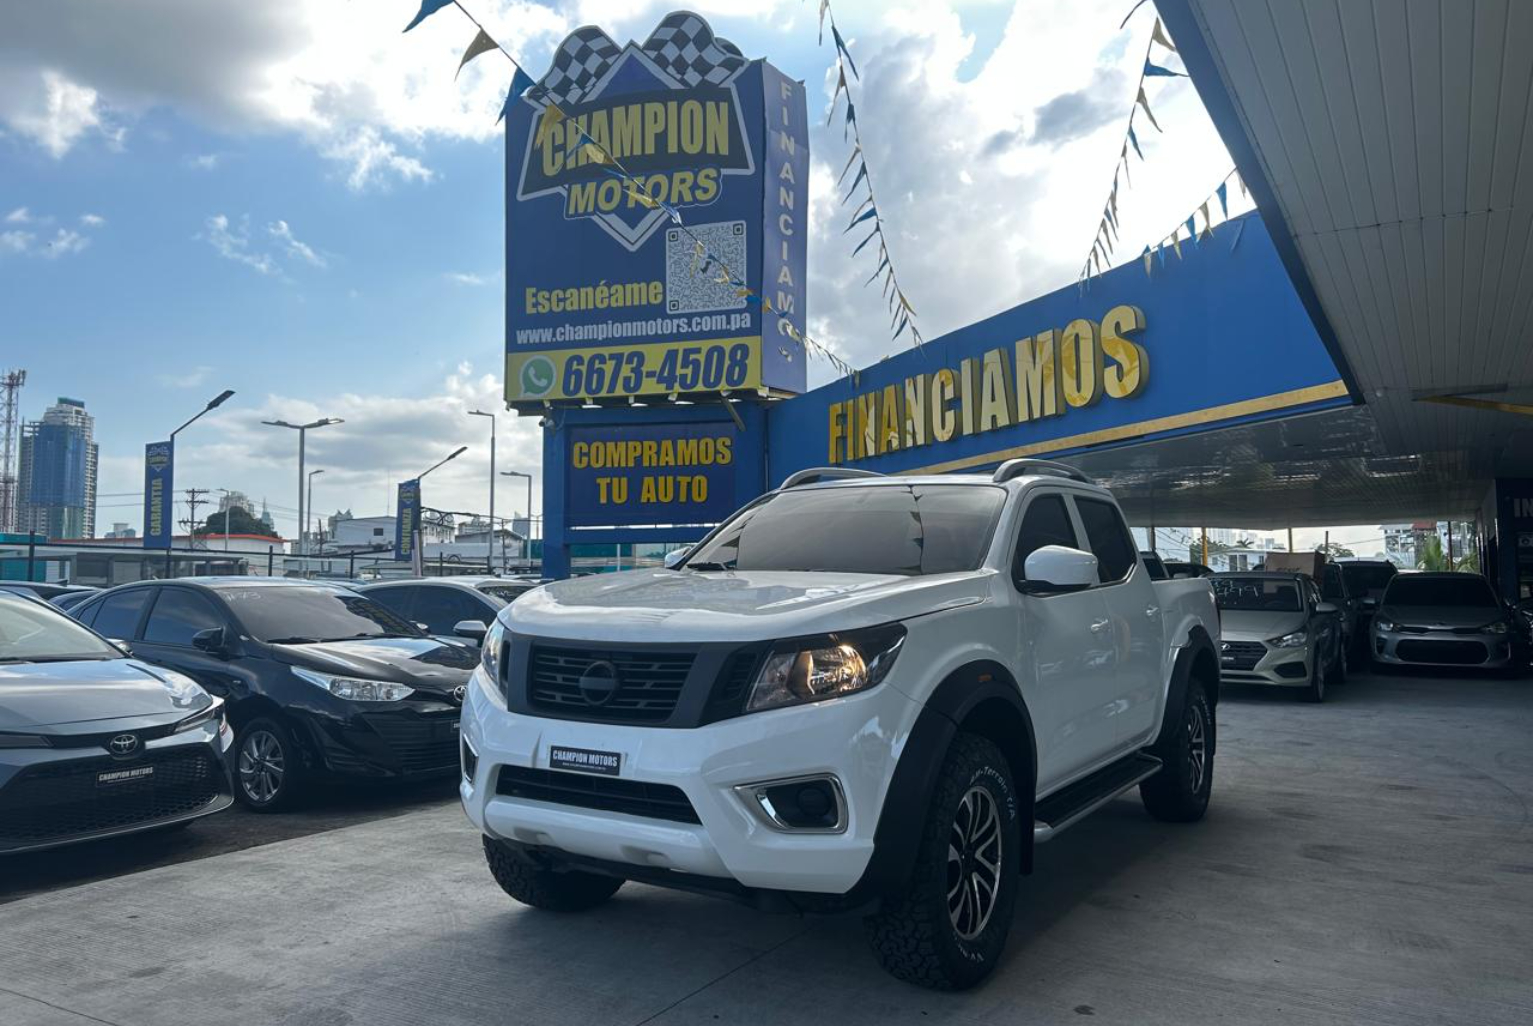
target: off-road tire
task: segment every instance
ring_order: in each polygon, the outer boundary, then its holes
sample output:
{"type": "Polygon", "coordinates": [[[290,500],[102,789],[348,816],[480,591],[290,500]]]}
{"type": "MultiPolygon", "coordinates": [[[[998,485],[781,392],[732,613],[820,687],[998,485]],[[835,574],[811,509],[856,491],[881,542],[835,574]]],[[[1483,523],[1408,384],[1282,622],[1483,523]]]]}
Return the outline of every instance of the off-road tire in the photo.
{"type": "MultiPolygon", "coordinates": [[[[914,872],[903,895],[886,899],[878,912],[864,919],[869,941],[880,964],[894,977],[933,990],[962,990],[981,982],[995,967],[1004,949],[1021,881],[1022,830],[1019,821],[1019,804],[1007,761],[993,742],[976,735],[960,732],[953,741],[939,775],[923,829],[914,872]],[[971,790],[982,789],[993,803],[1000,846],[993,901],[988,912],[970,939],[962,937],[949,906],[949,896],[963,888],[951,886],[949,848],[956,832],[963,833],[959,816],[967,798],[971,809],[987,799],[971,795],[971,790]]],[[[953,867],[961,882],[964,865],[974,866],[972,859],[953,867]]]]}
{"type": "Polygon", "coordinates": [[[1160,759],[1163,765],[1160,771],[1140,784],[1140,797],[1145,808],[1154,819],[1169,822],[1194,822],[1204,817],[1211,793],[1217,732],[1214,708],[1202,683],[1196,679],[1191,679],[1179,708],[1173,711],[1168,708],[1160,737],[1149,753],[1160,759]],[[1201,740],[1201,764],[1194,758],[1199,749],[1201,740]]]}
{"type": "Polygon", "coordinates": [[[486,860],[494,879],[506,893],[518,902],[532,907],[555,912],[580,912],[597,906],[608,900],[625,882],[620,878],[577,871],[557,871],[540,867],[517,857],[496,840],[485,835],[483,844],[486,860]]]}

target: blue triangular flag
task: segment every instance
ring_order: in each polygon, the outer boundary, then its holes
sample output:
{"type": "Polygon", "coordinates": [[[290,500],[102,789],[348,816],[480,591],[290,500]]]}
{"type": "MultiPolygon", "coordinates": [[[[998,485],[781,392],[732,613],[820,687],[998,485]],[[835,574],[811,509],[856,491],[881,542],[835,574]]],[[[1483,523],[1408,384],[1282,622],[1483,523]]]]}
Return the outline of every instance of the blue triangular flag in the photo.
{"type": "Polygon", "coordinates": [[[1197,233],[1195,226],[1195,215],[1190,215],[1185,224],[1188,230],[1190,239],[1194,244],[1198,244],[1197,233]]]}
{"type": "Polygon", "coordinates": [[[1128,130],[1128,138],[1130,143],[1138,154],[1142,161],[1144,156],[1137,140],[1137,136],[1131,124],[1128,130]]]}
{"type": "Polygon", "coordinates": [[[845,59],[853,72],[854,76],[860,80],[860,75],[838,30],[832,21],[832,26],[833,38],[835,46],[845,59]]]}
{"type": "Polygon", "coordinates": [[[1183,74],[1155,64],[1147,59],[1143,71],[1143,77],[1186,77],[1183,74]]]}
{"type": "Polygon", "coordinates": [[[1165,251],[1166,247],[1164,239],[1157,246],[1156,253],[1161,266],[1164,267],[1166,260],[1166,256],[1165,251]]]}
{"type": "Polygon", "coordinates": [[[889,259],[886,252],[872,276],[865,282],[865,286],[872,283],[883,271],[889,265],[889,259]]]}
{"type": "Polygon", "coordinates": [[[504,119],[515,101],[534,85],[533,81],[521,68],[517,67],[510,87],[497,120],[497,125],[504,119]]]}
{"type": "Polygon", "coordinates": [[[881,229],[875,227],[868,237],[863,240],[853,252],[852,256],[856,256],[857,253],[869,243],[872,239],[880,234],[881,229]]]}
{"type": "Polygon", "coordinates": [[[867,170],[865,162],[860,165],[859,171],[842,202],[847,202],[855,191],[859,183],[867,177],[867,170]]]}
{"type": "Polygon", "coordinates": [[[849,127],[855,124],[855,108],[849,98],[848,102],[843,131],[843,139],[845,139],[849,127]]]}
{"type": "Polygon", "coordinates": [[[404,32],[408,32],[419,24],[427,17],[453,2],[453,0],[421,0],[421,6],[419,11],[412,21],[405,27],[404,32]]]}
{"type": "Polygon", "coordinates": [[[877,212],[875,207],[870,207],[867,211],[852,221],[843,232],[845,234],[858,224],[876,216],[877,212]]]}
{"type": "Polygon", "coordinates": [[[1221,183],[1216,190],[1216,194],[1221,206],[1223,217],[1228,220],[1227,189],[1227,183],[1221,183]]]}

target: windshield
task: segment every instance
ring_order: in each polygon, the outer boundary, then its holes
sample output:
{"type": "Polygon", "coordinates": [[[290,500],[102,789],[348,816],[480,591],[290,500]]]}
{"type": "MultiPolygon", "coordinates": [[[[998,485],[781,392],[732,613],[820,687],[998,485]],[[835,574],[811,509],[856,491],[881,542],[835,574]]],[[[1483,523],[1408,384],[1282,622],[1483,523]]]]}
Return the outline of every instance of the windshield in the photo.
{"type": "Polygon", "coordinates": [[[998,487],[963,485],[916,485],[898,486],[882,485],[796,489],[775,493],[740,513],[717,534],[690,554],[686,568],[919,575],[975,570],[985,557],[1006,493],[998,487]]]}
{"type": "Polygon", "coordinates": [[[1494,594],[1485,580],[1477,576],[1431,577],[1399,574],[1389,585],[1383,602],[1391,606],[1435,606],[1492,607],[1497,604],[1494,594]]]}
{"type": "Polygon", "coordinates": [[[217,592],[251,636],[260,641],[272,643],[300,643],[388,637],[425,637],[424,633],[377,602],[345,589],[321,586],[260,586],[220,588],[217,592]]]}
{"type": "Polygon", "coordinates": [[[1251,577],[1215,577],[1210,579],[1219,610],[1241,611],[1300,612],[1303,608],[1299,586],[1295,580],[1251,577]]]}
{"type": "Polygon", "coordinates": [[[1382,591],[1398,573],[1393,566],[1386,566],[1342,563],[1341,567],[1348,585],[1354,593],[1364,593],[1372,591],[1382,591]]]}
{"type": "Polygon", "coordinates": [[[32,600],[0,594],[0,663],[57,662],[79,660],[99,660],[122,658],[121,652],[66,615],[32,600]]]}

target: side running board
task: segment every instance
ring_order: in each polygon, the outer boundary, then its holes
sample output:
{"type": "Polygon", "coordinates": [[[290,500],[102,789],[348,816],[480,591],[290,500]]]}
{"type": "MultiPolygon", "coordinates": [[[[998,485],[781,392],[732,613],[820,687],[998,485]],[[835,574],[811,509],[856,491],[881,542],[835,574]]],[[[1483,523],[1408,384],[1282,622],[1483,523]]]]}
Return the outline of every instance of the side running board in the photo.
{"type": "Polygon", "coordinates": [[[1158,758],[1142,752],[1124,758],[1053,794],[1039,802],[1035,810],[1034,840],[1037,844],[1050,840],[1103,805],[1159,771],[1163,765],[1158,758]]]}

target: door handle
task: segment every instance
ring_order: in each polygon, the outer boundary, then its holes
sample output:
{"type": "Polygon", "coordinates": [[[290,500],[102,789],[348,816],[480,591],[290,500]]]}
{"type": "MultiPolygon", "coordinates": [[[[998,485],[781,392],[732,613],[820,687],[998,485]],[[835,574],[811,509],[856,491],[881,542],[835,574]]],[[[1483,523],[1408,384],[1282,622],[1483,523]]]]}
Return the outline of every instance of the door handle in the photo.
{"type": "Polygon", "coordinates": [[[1110,619],[1103,618],[1090,624],[1090,631],[1099,633],[1108,629],[1112,626],[1110,619]]]}
{"type": "Polygon", "coordinates": [[[1149,618],[1153,618],[1159,614],[1160,610],[1158,606],[1152,605],[1145,608],[1145,615],[1149,618]]]}

